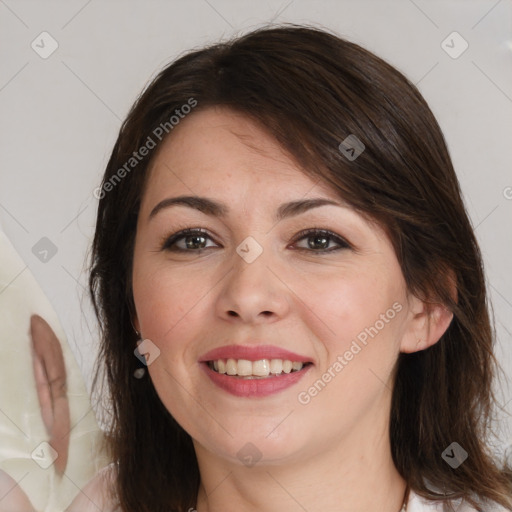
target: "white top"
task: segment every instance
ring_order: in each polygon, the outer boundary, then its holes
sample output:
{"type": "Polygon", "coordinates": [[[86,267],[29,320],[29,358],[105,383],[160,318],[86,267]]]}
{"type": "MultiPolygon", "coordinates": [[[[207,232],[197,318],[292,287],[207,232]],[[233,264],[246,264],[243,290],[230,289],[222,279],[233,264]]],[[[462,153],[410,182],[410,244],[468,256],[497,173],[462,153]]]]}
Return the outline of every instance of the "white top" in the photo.
{"type": "MultiPolygon", "coordinates": [[[[409,500],[407,504],[406,512],[446,512],[448,509],[440,502],[435,502],[424,498],[418,495],[411,490],[409,496],[409,500]]],[[[460,499],[452,501],[453,509],[459,512],[477,512],[479,511],[466,502],[462,502],[460,499]]],[[[485,512],[506,512],[506,509],[496,504],[493,508],[486,507],[485,512]]]]}
{"type": "MultiPolygon", "coordinates": [[[[115,464],[112,463],[101,471],[99,475],[86,486],[66,512],[97,512],[99,507],[103,512],[120,512],[115,503],[105,495],[105,488],[112,488],[115,468],[115,464]],[[90,501],[93,496],[95,500],[95,505],[90,501]]],[[[447,512],[448,509],[441,503],[428,500],[418,495],[411,490],[409,494],[409,499],[405,508],[406,512],[447,512]]],[[[454,509],[458,512],[480,512],[466,503],[461,504],[461,500],[453,500],[454,509]]],[[[497,506],[492,508],[486,508],[484,512],[507,512],[503,507],[497,506]]]]}

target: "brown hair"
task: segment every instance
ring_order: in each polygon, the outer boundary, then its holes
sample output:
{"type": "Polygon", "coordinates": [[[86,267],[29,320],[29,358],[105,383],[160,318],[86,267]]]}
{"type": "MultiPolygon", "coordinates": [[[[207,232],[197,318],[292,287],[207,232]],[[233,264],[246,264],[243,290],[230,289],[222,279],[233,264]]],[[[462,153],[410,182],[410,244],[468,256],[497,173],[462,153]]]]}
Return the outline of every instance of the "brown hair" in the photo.
{"type": "Polygon", "coordinates": [[[109,431],[111,455],[118,464],[117,493],[124,512],[184,511],[195,505],[199,482],[198,466],[190,437],[175,421],[159,400],[150,378],[133,378],[139,360],[133,355],[137,338],[130,319],[134,307],[131,286],[132,258],[138,210],[152,154],[113,182],[121,169],[162,123],[169,123],[170,115],[192,99],[198,103],[194,111],[216,105],[226,106],[251,118],[269,132],[309,175],[328,184],[353,208],[382,225],[388,231],[410,292],[429,302],[442,303],[454,313],[453,321],[438,343],[425,350],[409,354],[401,353],[397,361],[390,422],[390,441],[395,465],[412,490],[428,499],[463,498],[476,507],[493,502],[512,508],[512,469],[494,463],[486,441],[497,402],[491,388],[498,365],[493,354],[494,335],[488,313],[481,255],[461,197],[460,189],[440,127],[419,91],[399,71],[363,48],[318,28],[288,25],[259,29],[238,38],[187,53],[162,70],[137,100],[122,126],[104,174],[92,251],[90,290],[102,331],[100,358],[111,398],[112,412],[109,431]],[[470,454],[466,461],[455,470],[440,455],[455,440],[470,454]],[[353,133],[366,147],[357,159],[350,161],[339,150],[340,142],[353,133]],[[455,280],[458,300],[452,300],[449,284],[455,280]]]}

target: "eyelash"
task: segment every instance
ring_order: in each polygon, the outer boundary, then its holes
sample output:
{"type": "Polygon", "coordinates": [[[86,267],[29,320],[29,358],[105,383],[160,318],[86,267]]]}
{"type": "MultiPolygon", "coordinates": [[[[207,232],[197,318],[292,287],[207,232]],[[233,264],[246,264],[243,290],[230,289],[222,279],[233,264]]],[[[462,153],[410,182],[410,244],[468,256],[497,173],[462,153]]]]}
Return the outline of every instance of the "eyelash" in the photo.
{"type": "MultiPolygon", "coordinates": [[[[295,250],[311,252],[318,254],[323,254],[338,251],[344,249],[352,249],[352,246],[343,238],[328,230],[320,228],[310,228],[297,233],[293,244],[305,238],[312,238],[314,235],[327,237],[339,245],[338,247],[327,249],[317,250],[306,248],[300,248],[295,250]]],[[[171,248],[176,242],[188,236],[203,236],[212,240],[209,234],[204,230],[200,228],[187,228],[169,236],[164,237],[161,242],[161,250],[173,252],[200,252],[212,248],[210,247],[199,249],[191,249],[171,248]]]]}

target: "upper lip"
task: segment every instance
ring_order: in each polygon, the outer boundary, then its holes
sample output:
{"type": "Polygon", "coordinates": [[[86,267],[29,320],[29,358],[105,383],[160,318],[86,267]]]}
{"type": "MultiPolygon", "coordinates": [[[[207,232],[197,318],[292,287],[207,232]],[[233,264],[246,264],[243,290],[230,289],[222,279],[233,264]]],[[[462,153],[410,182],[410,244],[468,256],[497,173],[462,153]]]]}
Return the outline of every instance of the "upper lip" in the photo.
{"type": "Polygon", "coordinates": [[[295,353],[277,346],[269,345],[225,345],[211,350],[199,358],[199,362],[213,361],[221,359],[243,359],[251,361],[255,361],[265,359],[275,359],[290,360],[293,362],[311,362],[310,358],[295,353]]]}

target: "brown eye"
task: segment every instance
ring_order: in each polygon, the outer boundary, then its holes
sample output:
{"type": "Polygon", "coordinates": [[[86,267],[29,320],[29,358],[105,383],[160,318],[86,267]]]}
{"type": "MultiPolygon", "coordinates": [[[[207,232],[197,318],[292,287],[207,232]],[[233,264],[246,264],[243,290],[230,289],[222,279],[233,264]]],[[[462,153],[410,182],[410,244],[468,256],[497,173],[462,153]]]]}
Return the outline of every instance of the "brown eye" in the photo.
{"type": "Polygon", "coordinates": [[[211,238],[203,229],[186,229],[174,234],[164,240],[162,250],[177,252],[198,252],[202,250],[210,248],[211,246],[206,247],[206,241],[211,238]],[[180,243],[183,239],[184,243],[180,243]]]}
{"type": "MultiPolygon", "coordinates": [[[[295,239],[295,245],[298,241],[307,240],[307,247],[297,247],[297,250],[306,251],[316,253],[325,253],[337,251],[343,249],[350,249],[351,245],[340,236],[328,230],[315,228],[311,228],[300,232],[295,239]]],[[[178,232],[164,239],[161,249],[173,252],[197,252],[214,247],[206,245],[208,240],[212,240],[210,236],[205,230],[199,228],[195,229],[189,228],[178,232]]]]}
{"type": "Polygon", "coordinates": [[[343,238],[328,230],[313,228],[301,232],[296,238],[296,241],[307,239],[307,247],[300,247],[297,249],[318,253],[324,253],[338,251],[338,250],[351,248],[350,244],[345,240],[343,238]],[[331,243],[335,243],[338,247],[330,247],[331,243]]]}

